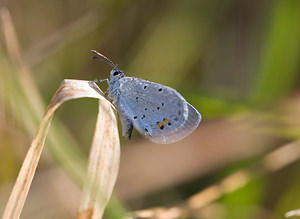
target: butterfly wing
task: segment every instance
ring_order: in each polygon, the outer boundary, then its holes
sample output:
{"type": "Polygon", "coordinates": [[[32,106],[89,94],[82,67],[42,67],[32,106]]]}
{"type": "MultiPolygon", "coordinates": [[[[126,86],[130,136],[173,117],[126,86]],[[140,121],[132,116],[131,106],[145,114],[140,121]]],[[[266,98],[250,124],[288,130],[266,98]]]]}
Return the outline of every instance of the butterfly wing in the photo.
{"type": "Polygon", "coordinates": [[[131,119],[134,126],[138,131],[153,142],[166,144],[178,141],[187,136],[196,129],[201,120],[201,114],[191,105],[175,90],[166,86],[144,80],[130,77],[125,77],[119,80],[120,85],[119,88],[120,93],[118,103],[123,109],[127,109],[122,113],[125,113],[127,118],[131,119]]]}

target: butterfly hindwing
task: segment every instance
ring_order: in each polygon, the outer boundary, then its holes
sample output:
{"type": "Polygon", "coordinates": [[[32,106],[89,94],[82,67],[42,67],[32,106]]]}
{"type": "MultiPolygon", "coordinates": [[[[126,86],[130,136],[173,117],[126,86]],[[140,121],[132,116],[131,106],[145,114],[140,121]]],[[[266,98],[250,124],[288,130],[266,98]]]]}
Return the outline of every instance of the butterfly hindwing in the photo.
{"type": "Polygon", "coordinates": [[[120,85],[119,88],[119,96],[117,106],[119,105],[122,109],[126,109],[125,112],[127,118],[131,119],[134,126],[140,133],[144,135],[152,141],[158,143],[171,143],[179,140],[185,137],[195,130],[201,120],[201,116],[196,109],[192,106],[175,90],[169,87],[159,84],[140,79],[129,77],[124,77],[119,80],[120,85]]]}

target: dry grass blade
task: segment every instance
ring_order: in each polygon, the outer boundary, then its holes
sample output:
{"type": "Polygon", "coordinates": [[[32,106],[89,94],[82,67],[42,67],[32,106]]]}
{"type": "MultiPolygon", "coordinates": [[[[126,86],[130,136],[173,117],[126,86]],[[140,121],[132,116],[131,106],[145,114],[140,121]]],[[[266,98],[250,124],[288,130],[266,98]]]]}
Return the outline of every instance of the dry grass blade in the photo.
{"type": "Polygon", "coordinates": [[[295,209],[297,210],[292,210],[288,212],[285,213],[285,217],[289,217],[300,216],[300,209],[295,209]]]}
{"type": "Polygon", "coordinates": [[[39,120],[42,117],[44,109],[44,105],[41,98],[36,84],[34,81],[30,68],[23,58],[21,54],[21,50],[16,32],[12,18],[8,9],[3,6],[0,10],[0,15],[4,37],[5,43],[7,50],[8,56],[10,60],[17,68],[18,72],[17,76],[19,80],[23,90],[29,100],[36,105],[33,109],[35,114],[39,116],[39,120]]]}
{"type": "MultiPolygon", "coordinates": [[[[27,196],[29,189],[37,167],[44,144],[51,122],[51,120],[56,109],[64,102],[68,100],[86,97],[91,98],[98,98],[100,101],[100,106],[105,105],[105,111],[101,110],[101,117],[108,120],[112,119],[111,115],[115,113],[111,106],[110,102],[105,99],[102,92],[94,82],[77,80],[64,80],[54,95],[50,103],[47,111],[41,122],[40,126],[36,134],[28,151],[18,176],[3,215],[3,219],[10,219],[19,218],[27,196]],[[106,115],[103,113],[109,113],[106,115]]],[[[115,169],[112,182],[109,186],[112,188],[114,184],[117,172],[117,169],[115,169]]],[[[117,133],[114,140],[116,147],[119,147],[119,141],[117,133]]],[[[119,159],[119,154],[117,154],[116,159],[119,159]]],[[[101,135],[106,136],[106,132],[101,135]]],[[[109,155],[114,156],[114,153],[109,155]]],[[[110,129],[116,129],[116,127],[112,128],[110,129]]],[[[99,139],[93,138],[95,139],[99,141],[99,139]]],[[[107,194],[111,195],[111,192],[107,194]]],[[[109,184],[107,180],[107,184],[109,184]]]]}

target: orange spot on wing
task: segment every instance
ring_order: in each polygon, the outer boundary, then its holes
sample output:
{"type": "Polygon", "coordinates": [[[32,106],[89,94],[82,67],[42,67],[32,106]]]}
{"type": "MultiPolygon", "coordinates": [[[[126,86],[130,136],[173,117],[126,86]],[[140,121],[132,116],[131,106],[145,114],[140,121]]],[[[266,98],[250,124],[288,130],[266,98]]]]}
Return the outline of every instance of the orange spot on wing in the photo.
{"type": "Polygon", "coordinates": [[[161,130],[165,129],[164,128],[164,123],[160,121],[159,122],[158,121],[156,125],[158,129],[159,128],[161,130]]]}
{"type": "Polygon", "coordinates": [[[165,118],[163,119],[163,123],[167,124],[169,121],[169,119],[165,118]]]}

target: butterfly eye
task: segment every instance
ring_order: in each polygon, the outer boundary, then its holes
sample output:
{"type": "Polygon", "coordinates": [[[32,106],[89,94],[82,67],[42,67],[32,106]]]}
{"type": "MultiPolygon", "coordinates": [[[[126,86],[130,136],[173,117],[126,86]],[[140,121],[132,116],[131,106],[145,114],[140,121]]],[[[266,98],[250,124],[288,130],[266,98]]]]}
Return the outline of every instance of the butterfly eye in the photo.
{"type": "Polygon", "coordinates": [[[120,74],[120,73],[121,72],[117,71],[113,73],[113,76],[116,76],[120,74]]]}

